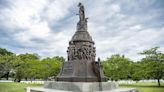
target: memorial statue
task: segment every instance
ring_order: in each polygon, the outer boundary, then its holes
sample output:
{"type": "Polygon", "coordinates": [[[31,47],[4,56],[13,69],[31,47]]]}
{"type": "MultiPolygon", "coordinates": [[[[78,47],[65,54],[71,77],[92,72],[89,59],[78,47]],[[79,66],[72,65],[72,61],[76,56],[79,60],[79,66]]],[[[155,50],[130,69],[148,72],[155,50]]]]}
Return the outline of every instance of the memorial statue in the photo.
{"type": "Polygon", "coordinates": [[[79,8],[79,21],[77,24],[77,30],[73,36],[70,42],[69,41],[69,46],[67,51],[68,57],[68,62],[64,62],[63,66],[61,70],[56,79],[57,81],[61,81],[78,82],[95,82],[106,81],[106,79],[104,75],[100,75],[99,70],[102,68],[99,68],[99,67],[95,60],[96,52],[94,45],[94,40],[93,42],[92,38],[87,30],[87,18],[85,18],[85,14],[84,7],[80,2],[78,6],[79,8]]]}
{"type": "Polygon", "coordinates": [[[78,4],[79,10],[79,17],[80,21],[85,21],[85,17],[84,6],[80,3],[78,4]]]}
{"type": "Polygon", "coordinates": [[[106,83],[107,79],[104,75],[102,69],[101,61],[99,57],[98,60],[95,60],[96,54],[96,49],[94,46],[95,43],[87,30],[87,18],[85,18],[85,14],[84,7],[80,2],[79,4],[79,21],[77,24],[77,29],[70,42],[67,50],[68,57],[68,61],[64,62],[63,63],[62,67],[59,74],[55,77],[55,81],[45,81],[44,84],[44,88],[38,88],[29,89],[29,87],[27,88],[27,92],[138,92],[137,90],[131,89],[118,89],[117,90],[118,86],[116,83],[112,82],[107,82],[106,83]]]}

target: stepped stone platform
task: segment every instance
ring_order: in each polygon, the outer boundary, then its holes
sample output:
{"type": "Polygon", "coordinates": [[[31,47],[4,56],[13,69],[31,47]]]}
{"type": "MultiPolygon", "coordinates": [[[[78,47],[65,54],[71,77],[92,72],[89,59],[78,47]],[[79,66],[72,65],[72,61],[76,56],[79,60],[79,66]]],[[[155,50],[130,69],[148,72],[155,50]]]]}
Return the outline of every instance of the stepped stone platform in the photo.
{"type": "Polygon", "coordinates": [[[101,84],[98,82],[59,82],[51,81],[47,81],[44,83],[44,87],[30,87],[26,88],[26,92],[140,92],[135,89],[133,88],[118,88],[118,84],[114,82],[102,82],[101,84]]]}

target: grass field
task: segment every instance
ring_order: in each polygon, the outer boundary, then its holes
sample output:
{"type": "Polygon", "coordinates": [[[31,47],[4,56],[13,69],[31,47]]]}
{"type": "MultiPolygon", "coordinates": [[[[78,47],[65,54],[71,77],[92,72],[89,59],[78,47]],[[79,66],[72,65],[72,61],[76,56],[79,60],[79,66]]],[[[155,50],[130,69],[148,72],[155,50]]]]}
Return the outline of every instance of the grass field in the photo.
{"type": "MultiPolygon", "coordinates": [[[[157,83],[136,83],[134,84],[121,84],[120,87],[125,88],[130,87],[131,88],[135,88],[139,90],[141,92],[164,92],[164,84],[163,82],[162,87],[157,87],[157,83]]],[[[25,89],[24,88],[31,86],[42,86],[39,84],[29,84],[19,83],[7,82],[9,83],[4,82],[0,82],[0,92],[25,92],[25,89]]]]}
{"type": "Polygon", "coordinates": [[[7,82],[0,82],[0,92],[25,92],[25,88],[31,86],[42,86],[39,84],[29,84],[21,83],[7,82]]]}
{"type": "Polygon", "coordinates": [[[126,88],[130,87],[128,88],[135,88],[139,90],[139,92],[164,92],[164,83],[161,84],[161,87],[157,87],[157,83],[149,83],[151,82],[147,83],[143,82],[145,83],[141,83],[129,84],[121,84],[120,87],[126,88]]]}

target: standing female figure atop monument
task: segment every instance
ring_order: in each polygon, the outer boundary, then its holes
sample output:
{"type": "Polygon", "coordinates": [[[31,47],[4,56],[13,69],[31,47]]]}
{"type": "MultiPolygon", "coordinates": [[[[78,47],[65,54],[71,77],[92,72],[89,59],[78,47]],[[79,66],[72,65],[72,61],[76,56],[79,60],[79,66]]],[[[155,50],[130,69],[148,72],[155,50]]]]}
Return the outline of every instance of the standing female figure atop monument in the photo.
{"type": "Polygon", "coordinates": [[[84,7],[81,3],[78,4],[79,10],[79,15],[80,21],[84,21],[85,20],[85,16],[84,7]]]}

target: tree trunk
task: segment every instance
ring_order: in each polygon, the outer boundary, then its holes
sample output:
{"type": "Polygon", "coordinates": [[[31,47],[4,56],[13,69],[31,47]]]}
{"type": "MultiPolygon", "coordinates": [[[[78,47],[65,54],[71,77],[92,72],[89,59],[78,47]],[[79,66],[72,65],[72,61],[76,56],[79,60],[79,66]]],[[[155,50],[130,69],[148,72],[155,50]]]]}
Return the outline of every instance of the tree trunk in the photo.
{"type": "Polygon", "coordinates": [[[6,80],[8,80],[9,76],[9,72],[7,72],[6,75],[6,80]]]}
{"type": "Polygon", "coordinates": [[[16,82],[21,82],[21,79],[23,78],[18,77],[17,79],[16,77],[16,82]]]}
{"type": "Polygon", "coordinates": [[[25,78],[26,82],[28,78],[26,76],[25,78]]]}
{"type": "Polygon", "coordinates": [[[18,79],[17,82],[21,82],[21,79],[18,79]]]}
{"type": "Polygon", "coordinates": [[[16,78],[14,78],[14,82],[16,82],[16,78]]]}
{"type": "Polygon", "coordinates": [[[158,80],[158,85],[160,88],[160,79],[158,77],[157,82],[158,80]]]}

